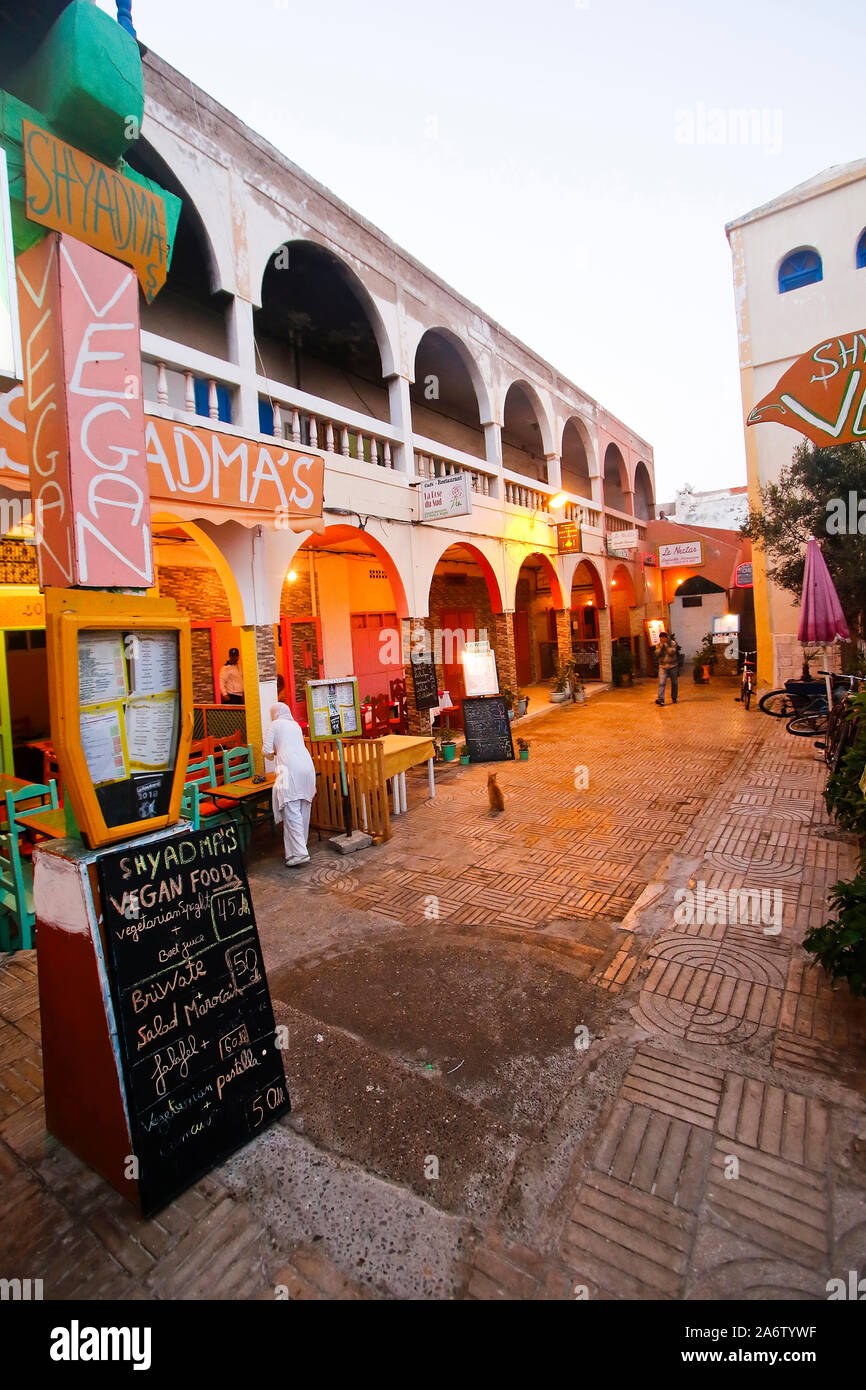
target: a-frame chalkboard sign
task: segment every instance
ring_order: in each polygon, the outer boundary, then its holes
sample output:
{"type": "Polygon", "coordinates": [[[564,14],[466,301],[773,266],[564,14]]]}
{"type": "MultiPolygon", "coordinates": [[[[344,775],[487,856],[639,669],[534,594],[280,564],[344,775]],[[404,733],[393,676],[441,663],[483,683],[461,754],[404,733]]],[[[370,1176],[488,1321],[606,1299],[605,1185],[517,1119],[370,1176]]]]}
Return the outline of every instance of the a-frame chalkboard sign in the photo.
{"type": "Polygon", "coordinates": [[[143,1216],[151,1215],[290,1108],[282,1057],[276,1045],[274,1016],[236,826],[231,823],[101,855],[98,862],[106,966],[114,1006],[127,1111],[137,1166],[138,1197],[143,1216]]]}
{"type": "Polygon", "coordinates": [[[504,696],[464,698],[461,703],[466,747],[472,762],[481,762],[514,760],[515,756],[507,703],[504,696]]]}

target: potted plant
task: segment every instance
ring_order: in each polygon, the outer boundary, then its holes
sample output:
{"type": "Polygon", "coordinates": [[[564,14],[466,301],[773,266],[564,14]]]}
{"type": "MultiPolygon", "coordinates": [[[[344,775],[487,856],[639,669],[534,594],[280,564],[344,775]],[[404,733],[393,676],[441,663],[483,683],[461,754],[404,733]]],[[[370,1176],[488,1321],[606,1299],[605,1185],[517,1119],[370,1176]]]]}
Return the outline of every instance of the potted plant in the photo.
{"type": "Polygon", "coordinates": [[[612,655],[612,672],[613,684],[618,687],[624,685],[632,686],[633,680],[633,658],[630,648],[624,645],[618,645],[613,648],[612,655]]]}
{"type": "Polygon", "coordinates": [[[553,679],[553,689],[549,698],[550,702],[557,703],[566,703],[570,698],[570,679],[575,663],[570,659],[563,662],[557,657],[555,669],[555,675],[553,679]]]}
{"type": "Polygon", "coordinates": [[[513,720],[515,716],[515,707],[519,697],[515,693],[510,687],[505,687],[499,692],[505,701],[509,720],[513,720]]]}
{"type": "Polygon", "coordinates": [[[583,680],[575,665],[571,677],[571,697],[573,703],[584,703],[586,698],[585,693],[585,688],[583,680]]]}
{"type": "Polygon", "coordinates": [[[518,693],[516,711],[516,717],[521,718],[526,714],[529,702],[529,697],[518,693]]]}
{"type": "Polygon", "coordinates": [[[523,738],[517,738],[519,760],[528,760],[529,756],[529,751],[530,745],[529,741],[523,738]]]}
{"type": "Polygon", "coordinates": [[[461,747],[460,754],[460,761],[461,765],[466,766],[470,764],[470,755],[466,743],[461,747]]]}
{"type": "Polygon", "coordinates": [[[701,647],[694,657],[693,662],[694,667],[693,676],[695,683],[705,683],[709,681],[711,672],[715,670],[717,659],[717,654],[711,633],[706,633],[701,647]]]}
{"type": "Polygon", "coordinates": [[[456,754],[456,741],[451,730],[449,717],[446,715],[443,720],[441,731],[442,740],[441,745],[442,758],[446,762],[451,762],[455,760],[456,754]]]}
{"type": "Polygon", "coordinates": [[[820,656],[822,649],[820,646],[808,646],[803,643],[803,664],[800,679],[804,681],[810,681],[812,678],[810,671],[810,661],[820,656]]]}

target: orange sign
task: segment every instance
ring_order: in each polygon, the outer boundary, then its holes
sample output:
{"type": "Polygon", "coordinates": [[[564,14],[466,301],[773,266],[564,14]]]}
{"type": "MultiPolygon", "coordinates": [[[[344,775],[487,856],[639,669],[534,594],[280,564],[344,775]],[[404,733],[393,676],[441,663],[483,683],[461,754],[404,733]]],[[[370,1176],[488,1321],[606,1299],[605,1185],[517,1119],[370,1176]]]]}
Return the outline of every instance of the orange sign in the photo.
{"type": "Polygon", "coordinates": [[[150,492],[154,501],[202,503],[210,507],[225,508],[228,512],[253,511],[271,517],[277,529],[303,530],[322,520],[324,463],[323,456],[216,431],[150,416],[146,420],[146,455],[149,468],[150,492]]]}
{"type": "Polygon", "coordinates": [[[140,375],[138,292],[133,272],[119,261],[65,235],[53,233],[17,258],[17,272],[24,365],[24,412],[41,586],[108,588],[148,588],[154,583],[147,471],[142,449],[144,424],[139,385],[140,375]]]}
{"type": "Polygon", "coordinates": [[[859,331],[823,342],[799,358],[783,375],[775,388],[757,404],[747,419],[747,425],[774,421],[797,430],[819,447],[866,440],[866,331],[859,331]]]}
{"type": "Polygon", "coordinates": [[[148,303],[153,299],[165,282],[168,266],[168,251],[165,202],[158,194],[121,174],[24,119],[22,125],[26,186],[26,210],[29,220],[65,233],[134,267],[148,303]]]}

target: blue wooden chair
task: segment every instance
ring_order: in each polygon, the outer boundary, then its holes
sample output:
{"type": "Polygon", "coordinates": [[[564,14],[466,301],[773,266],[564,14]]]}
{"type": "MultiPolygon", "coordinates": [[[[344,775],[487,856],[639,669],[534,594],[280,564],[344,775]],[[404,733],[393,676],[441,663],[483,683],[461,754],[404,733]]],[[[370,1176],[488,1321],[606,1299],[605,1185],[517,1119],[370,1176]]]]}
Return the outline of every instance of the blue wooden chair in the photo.
{"type": "Polygon", "coordinates": [[[59,803],[56,781],[45,784],[34,783],[15,791],[8,791],[5,795],[6,825],[4,834],[0,834],[0,949],[7,951],[32,948],[34,941],[35,915],[33,897],[33,868],[30,859],[22,855],[20,839],[26,828],[18,824],[17,815],[58,809],[59,803]]]}

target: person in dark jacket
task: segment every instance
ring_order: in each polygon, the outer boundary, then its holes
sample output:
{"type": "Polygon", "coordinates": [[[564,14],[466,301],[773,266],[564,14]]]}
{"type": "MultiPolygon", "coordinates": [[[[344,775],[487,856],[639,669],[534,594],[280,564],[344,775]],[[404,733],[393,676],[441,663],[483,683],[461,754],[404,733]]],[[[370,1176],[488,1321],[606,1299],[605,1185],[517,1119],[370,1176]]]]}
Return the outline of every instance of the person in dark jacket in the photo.
{"type": "Polygon", "coordinates": [[[658,691],[655,703],[663,707],[665,703],[665,692],[667,681],[671,682],[671,704],[677,703],[678,694],[678,664],[679,660],[677,643],[672,636],[662,631],[657,651],[658,665],[658,691]]]}

